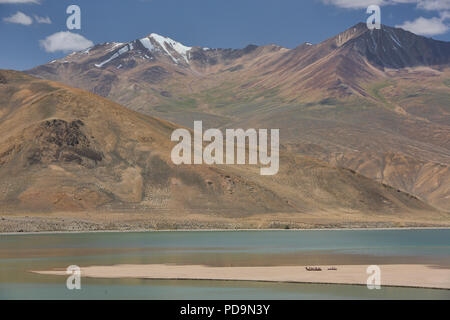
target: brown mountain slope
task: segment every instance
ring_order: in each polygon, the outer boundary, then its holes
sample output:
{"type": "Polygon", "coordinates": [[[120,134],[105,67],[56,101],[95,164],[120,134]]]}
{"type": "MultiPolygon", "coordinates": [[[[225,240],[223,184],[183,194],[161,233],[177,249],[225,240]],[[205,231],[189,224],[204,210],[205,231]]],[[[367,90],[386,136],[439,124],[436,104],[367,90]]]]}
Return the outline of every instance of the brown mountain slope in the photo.
{"type": "Polygon", "coordinates": [[[0,202],[3,212],[69,212],[86,211],[147,213],[149,220],[156,213],[188,220],[194,212],[213,217],[239,218],[261,214],[289,213],[290,219],[302,219],[300,214],[310,214],[315,218],[331,212],[336,215],[335,223],[343,222],[342,213],[349,219],[354,216],[370,219],[374,217],[386,221],[394,218],[400,220],[419,216],[431,221],[447,221],[447,217],[410,195],[372,181],[348,170],[333,168],[320,161],[294,155],[286,150],[282,152],[280,174],[270,177],[260,176],[256,166],[174,166],[168,158],[171,148],[170,135],[176,127],[172,124],[134,112],[93,94],[56,83],[36,79],[18,72],[0,71],[3,82],[0,86],[0,202]]]}
{"type": "Polygon", "coordinates": [[[429,67],[446,66],[450,65],[450,43],[434,40],[416,35],[401,29],[384,26],[379,30],[369,30],[365,24],[361,23],[317,45],[308,45],[304,44],[292,50],[282,53],[262,66],[261,74],[270,72],[270,77],[265,78],[262,84],[267,86],[276,85],[282,92],[289,93],[289,97],[305,101],[309,98],[329,98],[330,96],[344,98],[354,96],[370,98],[370,92],[366,90],[364,84],[370,83],[375,80],[382,80],[388,77],[384,71],[425,66],[429,67]]]}
{"type": "Polygon", "coordinates": [[[32,74],[99,93],[131,109],[190,127],[194,120],[203,120],[206,127],[244,127],[281,128],[281,142],[295,152],[315,157],[354,170],[376,180],[413,194],[441,209],[450,210],[449,176],[450,160],[450,43],[425,38],[400,29],[383,26],[381,30],[370,31],[364,24],[359,24],[315,46],[305,43],[291,50],[272,45],[260,47],[250,46],[241,50],[191,48],[187,53],[186,60],[173,51],[173,45],[166,42],[166,48],[178,62],[175,62],[149,35],[149,40],[157,49],[150,51],[139,45],[140,40],[132,41],[133,49],[98,67],[129,44],[103,44],[31,70],[32,74]],[[388,161],[392,156],[403,161],[388,161]],[[146,54],[152,54],[151,59],[144,59],[146,54]]]}

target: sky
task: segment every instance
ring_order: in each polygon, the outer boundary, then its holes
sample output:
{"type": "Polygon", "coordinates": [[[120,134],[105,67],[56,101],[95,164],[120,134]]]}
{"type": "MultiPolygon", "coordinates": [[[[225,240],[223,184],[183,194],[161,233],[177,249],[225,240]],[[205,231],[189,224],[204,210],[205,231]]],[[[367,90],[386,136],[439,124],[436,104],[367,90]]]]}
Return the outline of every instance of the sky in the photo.
{"type": "Polygon", "coordinates": [[[213,48],[242,48],[250,44],[262,45],[273,44],[293,48],[305,42],[318,43],[343,31],[360,22],[365,22],[370,15],[366,13],[367,7],[373,4],[381,6],[381,23],[387,25],[401,27],[412,32],[439,40],[450,41],[450,0],[188,0],[9,0],[0,0],[0,69],[26,70],[64,56],[72,52],[81,50],[98,43],[111,42],[126,42],[141,38],[151,33],[157,33],[171,38],[188,46],[199,46],[213,48]],[[77,5],[80,9],[80,29],[68,29],[67,20],[73,11],[68,14],[67,10],[70,5],[77,5]]]}

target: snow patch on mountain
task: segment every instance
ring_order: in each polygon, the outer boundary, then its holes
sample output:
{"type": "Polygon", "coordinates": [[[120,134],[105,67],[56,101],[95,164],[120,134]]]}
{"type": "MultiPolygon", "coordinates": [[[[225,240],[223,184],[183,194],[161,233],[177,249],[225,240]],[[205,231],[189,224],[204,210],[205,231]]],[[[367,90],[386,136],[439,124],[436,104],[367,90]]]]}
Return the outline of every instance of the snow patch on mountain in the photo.
{"type": "Polygon", "coordinates": [[[390,31],[392,32],[389,32],[389,34],[392,40],[400,47],[402,47],[401,43],[400,42],[394,32],[390,31]]]}
{"type": "Polygon", "coordinates": [[[191,47],[185,46],[182,44],[170,38],[159,35],[155,33],[151,33],[149,37],[150,38],[157,42],[166,53],[173,59],[176,64],[179,61],[175,58],[173,56],[167,48],[167,44],[168,45],[176,52],[181,56],[182,56],[187,63],[189,63],[188,57],[187,53],[193,48],[191,47]]]}
{"type": "Polygon", "coordinates": [[[106,45],[112,45],[111,48],[108,49],[107,52],[110,52],[114,50],[118,47],[123,45],[126,43],[117,42],[113,42],[111,43],[106,43],[106,45]]]}
{"type": "Polygon", "coordinates": [[[155,48],[149,39],[150,38],[143,38],[139,40],[144,47],[150,51],[156,50],[155,49],[155,48]]]}
{"type": "Polygon", "coordinates": [[[96,67],[100,68],[104,66],[104,65],[117,58],[121,55],[129,51],[133,50],[133,45],[132,43],[128,43],[128,44],[120,49],[115,53],[108,59],[99,64],[95,64],[96,67]]]}

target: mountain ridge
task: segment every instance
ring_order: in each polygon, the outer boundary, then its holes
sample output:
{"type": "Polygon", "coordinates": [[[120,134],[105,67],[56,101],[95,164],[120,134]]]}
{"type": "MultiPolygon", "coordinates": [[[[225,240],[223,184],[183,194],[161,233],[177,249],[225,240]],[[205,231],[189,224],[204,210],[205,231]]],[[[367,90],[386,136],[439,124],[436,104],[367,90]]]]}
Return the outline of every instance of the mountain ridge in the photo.
{"type": "Polygon", "coordinates": [[[105,55],[104,50],[111,50],[116,44],[110,44],[69,56],[58,62],[33,68],[29,73],[42,78],[58,81],[99,94],[138,112],[167,120],[191,128],[195,120],[202,120],[205,127],[280,128],[282,144],[300,154],[316,157],[332,164],[354,170],[370,178],[414,194],[424,200],[445,210],[450,210],[450,159],[450,112],[448,108],[450,99],[449,43],[418,36],[404,30],[384,26],[379,30],[370,31],[364,24],[358,24],[319,44],[310,45],[305,43],[291,50],[276,46],[252,46],[242,49],[208,49],[194,46],[190,51],[189,66],[184,61],[184,57],[173,54],[180,62],[178,64],[161,50],[155,52],[155,60],[142,58],[143,52],[126,53],[99,68],[93,65],[104,61],[120,50],[120,45],[105,55]]]}
{"type": "Polygon", "coordinates": [[[169,137],[177,125],[137,113],[84,90],[74,89],[58,83],[41,80],[18,72],[0,70],[0,75],[8,81],[0,86],[0,178],[2,212],[76,212],[80,211],[121,212],[164,212],[188,217],[194,212],[222,216],[230,218],[282,212],[287,214],[321,212],[376,215],[390,213],[399,217],[403,214],[439,214],[435,209],[410,195],[378,183],[346,169],[337,169],[315,159],[295,155],[282,149],[280,174],[275,177],[260,176],[256,166],[174,166],[170,161],[170,151],[174,144],[169,137]]]}

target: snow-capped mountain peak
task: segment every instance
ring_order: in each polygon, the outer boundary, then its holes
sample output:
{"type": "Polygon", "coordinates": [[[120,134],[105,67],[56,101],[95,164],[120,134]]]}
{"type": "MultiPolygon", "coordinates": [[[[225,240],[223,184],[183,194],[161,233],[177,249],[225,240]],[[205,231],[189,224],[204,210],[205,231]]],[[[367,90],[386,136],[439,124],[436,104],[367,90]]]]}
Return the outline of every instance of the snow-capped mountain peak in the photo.
{"type": "Polygon", "coordinates": [[[188,51],[189,51],[193,48],[184,45],[168,37],[166,37],[159,35],[155,33],[151,33],[148,37],[148,38],[153,40],[176,62],[178,62],[176,58],[173,57],[168,48],[168,47],[183,57],[186,62],[189,63],[188,55],[188,51]]]}
{"type": "Polygon", "coordinates": [[[189,64],[189,51],[193,48],[184,45],[168,37],[165,37],[155,33],[151,33],[149,36],[127,43],[107,43],[108,48],[106,53],[110,54],[98,63],[94,64],[97,68],[101,68],[119,57],[124,58],[125,54],[135,56],[138,58],[153,59],[152,57],[162,54],[170,58],[175,64],[184,63],[189,64]]]}

